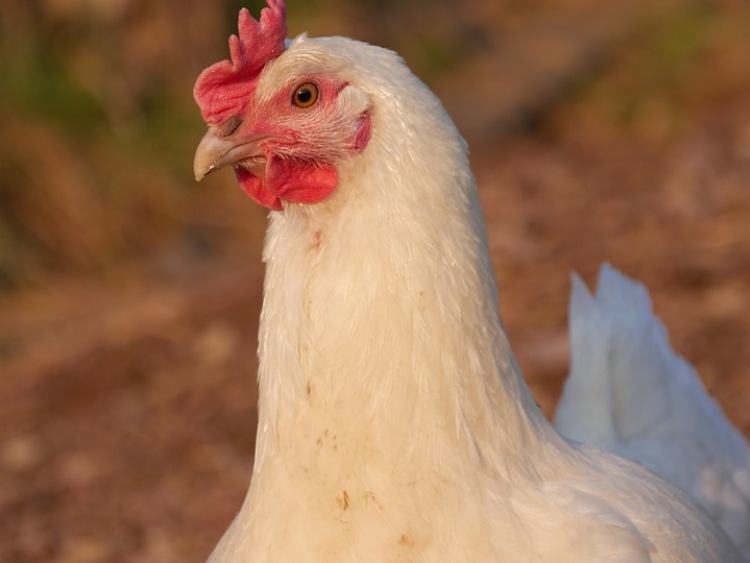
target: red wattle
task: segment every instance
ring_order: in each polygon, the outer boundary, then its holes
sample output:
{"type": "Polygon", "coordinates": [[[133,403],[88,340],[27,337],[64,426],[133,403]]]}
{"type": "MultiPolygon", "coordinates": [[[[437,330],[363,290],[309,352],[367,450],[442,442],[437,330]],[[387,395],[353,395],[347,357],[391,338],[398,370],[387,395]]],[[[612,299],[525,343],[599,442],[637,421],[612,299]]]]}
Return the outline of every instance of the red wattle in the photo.
{"type": "Polygon", "coordinates": [[[336,188],[338,181],[338,176],[335,167],[331,164],[305,160],[296,160],[271,157],[266,170],[266,187],[268,191],[285,201],[296,203],[317,203],[327,198],[336,188]]]}
{"type": "Polygon", "coordinates": [[[263,181],[259,178],[243,168],[234,167],[235,175],[244,193],[257,203],[272,210],[280,211],[282,208],[281,200],[266,189],[263,181]]]}
{"type": "Polygon", "coordinates": [[[334,165],[305,160],[284,159],[273,156],[269,159],[266,169],[265,179],[261,179],[242,167],[234,167],[236,177],[244,193],[257,203],[272,210],[282,210],[282,201],[311,204],[320,202],[327,198],[336,188],[338,181],[338,175],[334,165]]]}

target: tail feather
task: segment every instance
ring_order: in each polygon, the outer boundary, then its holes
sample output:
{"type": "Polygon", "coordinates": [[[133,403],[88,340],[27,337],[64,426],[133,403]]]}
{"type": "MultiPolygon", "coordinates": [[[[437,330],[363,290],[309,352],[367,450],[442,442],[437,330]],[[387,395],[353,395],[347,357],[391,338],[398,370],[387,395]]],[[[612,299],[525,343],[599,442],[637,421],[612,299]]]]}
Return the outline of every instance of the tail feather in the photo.
{"type": "Polygon", "coordinates": [[[725,529],[746,555],[750,555],[750,451],[744,437],[728,420],[717,402],[709,396],[694,368],[671,348],[664,325],[653,315],[650,297],[645,287],[606,264],[601,268],[596,295],[592,295],[578,276],[573,276],[569,318],[571,345],[571,370],[556,412],[555,425],[561,433],[574,440],[593,444],[638,462],[692,494],[725,529]]]}

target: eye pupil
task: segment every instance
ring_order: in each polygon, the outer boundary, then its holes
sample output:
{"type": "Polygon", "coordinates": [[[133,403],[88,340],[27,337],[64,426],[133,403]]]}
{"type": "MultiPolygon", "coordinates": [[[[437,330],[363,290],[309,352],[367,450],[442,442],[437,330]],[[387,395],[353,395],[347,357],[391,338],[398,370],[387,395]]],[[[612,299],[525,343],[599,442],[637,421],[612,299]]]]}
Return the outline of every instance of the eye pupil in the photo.
{"type": "Polygon", "coordinates": [[[305,83],[295,89],[292,101],[295,106],[302,108],[307,108],[316,103],[319,93],[318,87],[312,83],[305,83]]]}

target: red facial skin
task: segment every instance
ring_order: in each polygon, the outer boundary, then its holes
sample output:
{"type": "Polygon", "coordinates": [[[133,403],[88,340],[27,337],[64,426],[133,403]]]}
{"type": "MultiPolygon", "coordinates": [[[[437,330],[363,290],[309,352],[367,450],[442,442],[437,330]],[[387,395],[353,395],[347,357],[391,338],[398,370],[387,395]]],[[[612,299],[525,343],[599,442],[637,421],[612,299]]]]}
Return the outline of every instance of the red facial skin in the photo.
{"type": "Polygon", "coordinates": [[[281,55],[286,47],[286,10],[284,0],[267,0],[268,7],[262,10],[259,20],[254,20],[246,9],[239,11],[238,34],[229,39],[230,59],[209,66],[196,80],[194,96],[209,130],[200,143],[194,162],[194,171],[198,181],[213,170],[232,163],[241,188],[255,201],[271,209],[281,210],[284,202],[313,204],[326,199],[335,189],[339,180],[337,166],[346,155],[363,151],[369,140],[372,128],[370,114],[364,109],[360,115],[352,115],[347,103],[336,103],[348,85],[332,76],[320,75],[300,76],[294,83],[280,84],[274,96],[264,102],[256,99],[257,82],[267,64],[281,55]],[[298,87],[307,82],[315,84],[319,92],[318,101],[305,109],[293,104],[293,96],[298,87]]]}
{"type": "Polygon", "coordinates": [[[241,116],[242,124],[230,136],[239,140],[263,135],[263,139],[257,143],[258,157],[245,167],[241,161],[234,164],[235,175],[244,192],[256,202],[273,210],[282,210],[282,202],[313,204],[325,200],[335,189],[338,183],[337,163],[349,154],[361,152],[368,143],[371,132],[371,119],[367,112],[353,118],[342,112],[336,99],[348,85],[331,77],[301,77],[290,85],[281,88],[268,101],[257,101],[253,91],[248,105],[241,116]],[[316,84],[319,93],[317,101],[306,109],[293,104],[293,93],[304,83],[316,84]],[[259,157],[266,162],[258,162],[259,157]]]}

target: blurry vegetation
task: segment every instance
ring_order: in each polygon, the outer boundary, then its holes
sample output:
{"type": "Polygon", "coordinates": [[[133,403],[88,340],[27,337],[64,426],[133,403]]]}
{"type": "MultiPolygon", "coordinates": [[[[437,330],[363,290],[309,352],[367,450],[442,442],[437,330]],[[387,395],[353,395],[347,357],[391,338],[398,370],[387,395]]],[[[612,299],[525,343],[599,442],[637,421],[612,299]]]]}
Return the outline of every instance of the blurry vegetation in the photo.
{"type": "Polygon", "coordinates": [[[680,99],[690,89],[685,87],[684,80],[692,76],[690,71],[705,53],[714,12],[705,6],[694,6],[685,10],[672,19],[641,37],[635,48],[627,53],[625,64],[630,70],[627,74],[621,73],[616,80],[600,83],[604,91],[599,96],[611,105],[615,118],[626,124],[637,120],[639,112],[656,103],[668,112],[679,112],[684,101],[680,99]]]}
{"type": "Polygon", "coordinates": [[[737,11],[734,17],[728,17],[722,2],[692,2],[673,10],[671,17],[643,30],[605,66],[602,73],[584,77],[579,81],[571,100],[580,106],[578,116],[585,120],[600,119],[614,128],[628,130],[632,133],[662,143],[673,140],[685,132],[684,127],[697,112],[710,110],[728,97],[743,95],[750,86],[750,71],[739,60],[745,52],[747,34],[750,30],[750,22],[745,11],[737,11]]]}
{"type": "MultiPolygon", "coordinates": [[[[0,118],[4,126],[0,138],[0,291],[44,284],[59,275],[101,275],[144,257],[168,264],[221,254],[229,248],[242,248],[250,232],[255,238],[262,230],[263,212],[251,205],[237,206],[242,197],[236,190],[217,193],[216,183],[232,184],[229,175],[208,180],[209,187],[193,183],[191,161],[194,147],[204,129],[190,95],[194,78],[203,67],[226,55],[226,36],[235,28],[237,11],[244,4],[256,15],[265,1],[135,0],[5,0],[0,25],[0,118]]],[[[289,33],[346,34],[400,51],[418,75],[429,81],[449,73],[487,47],[487,36],[549,6],[552,0],[511,0],[507,2],[435,0],[290,1],[289,33]]],[[[692,65],[708,54],[722,32],[713,11],[703,3],[688,4],[656,29],[644,30],[614,79],[581,81],[578,96],[623,124],[637,123],[656,114],[660,123],[681,110],[692,65]]],[[[587,3],[583,0],[566,0],[565,6],[587,3]]]]}
{"type": "MultiPolygon", "coordinates": [[[[236,13],[244,4],[256,15],[265,4],[264,0],[212,2],[196,0],[47,0],[36,2],[5,0],[0,25],[0,63],[3,69],[0,93],[0,118],[4,124],[0,144],[0,291],[42,285],[61,275],[101,275],[146,255],[172,265],[178,253],[177,261],[224,252],[250,231],[256,234],[262,213],[248,204],[233,214],[241,197],[236,191],[225,197],[193,183],[191,161],[194,147],[204,129],[190,95],[194,78],[205,65],[226,56],[226,36],[236,27],[236,13]]],[[[316,34],[343,33],[389,46],[402,52],[419,73],[428,74],[446,70],[467,52],[487,10],[486,1],[467,2],[458,12],[448,0],[399,2],[317,0],[291,4],[289,27],[292,35],[309,29],[316,34]]],[[[228,182],[228,177],[207,182],[228,182]]]]}
{"type": "Polygon", "coordinates": [[[189,96],[191,80],[212,50],[200,25],[217,21],[222,15],[204,3],[101,1],[52,0],[31,3],[23,0],[5,1],[0,44],[0,63],[4,69],[0,94],[0,118],[4,124],[0,145],[0,290],[38,283],[51,273],[100,272],[126,258],[151,249],[182,220],[185,200],[190,193],[190,146],[201,130],[189,96]],[[184,10],[190,17],[173,17],[184,10]]]}

